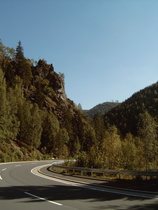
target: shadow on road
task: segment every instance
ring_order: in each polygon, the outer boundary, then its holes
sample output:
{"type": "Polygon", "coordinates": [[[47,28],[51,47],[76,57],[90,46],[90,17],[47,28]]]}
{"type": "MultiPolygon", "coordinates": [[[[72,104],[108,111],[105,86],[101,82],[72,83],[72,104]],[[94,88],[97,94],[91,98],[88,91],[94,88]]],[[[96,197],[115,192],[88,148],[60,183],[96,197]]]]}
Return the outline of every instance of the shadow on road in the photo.
{"type": "Polygon", "coordinates": [[[57,184],[59,185],[43,186],[16,186],[4,187],[0,187],[0,200],[9,200],[27,198],[27,202],[43,202],[37,198],[34,198],[26,194],[25,192],[35,195],[39,197],[43,197],[48,200],[58,201],[71,200],[84,200],[90,202],[99,202],[98,205],[99,204],[96,209],[111,209],[115,210],[119,209],[138,210],[157,210],[158,208],[158,200],[154,199],[149,199],[125,196],[126,195],[121,195],[91,190],[83,188],[85,186],[79,187],[71,186],[67,185],[63,185],[57,184]],[[130,206],[126,204],[130,202],[130,206]],[[102,207],[101,203],[99,203],[104,202],[102,207]],[[106,201],[106,205],[105,207],[105,203],[106,201]]]}

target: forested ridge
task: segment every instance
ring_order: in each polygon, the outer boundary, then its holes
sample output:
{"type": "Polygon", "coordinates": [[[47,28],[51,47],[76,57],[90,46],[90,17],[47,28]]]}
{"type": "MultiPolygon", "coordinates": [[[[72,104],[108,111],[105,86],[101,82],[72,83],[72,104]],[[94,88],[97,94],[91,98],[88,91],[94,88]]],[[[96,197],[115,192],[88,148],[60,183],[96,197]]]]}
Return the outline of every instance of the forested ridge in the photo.
{"type": "Polygon", "coordinates": [[[67,98],[64,87],[64,73],[56,73],[52,64],[48,64],[43,58],[36,62],[32,59],[25,58],[21,42],[19,42],[16,49],[13,49],[5,46],[0,41],[0,162],[20,160],[28,160],[50,158],[67,158],[72,157],[76,158],[76,166],[116,169],[141,170],[158,170],[158,164],[158,82],[136,93],[131,97],[108,112],[102,117],[98,114],[94,115],[92,120],[86,115],[84,115],[80,107],[76,106],[73,101],[67,98]]]}
{"type": "Polygon", "coordinates": [[[133,134],[134,135],[139,135],[139,128],[138,124],[139,124],[140,115],[146,112],[157,122],[158,122],[158,82],[155,83],[141,90],[134,94],[128,99],[118,106],[114,108],[105,115],[104,114],[104,118],[105,124],[109,124],[113,125],[114,124],[120,131],[122,135],[124,135],[129,132],[133,134]]]}
{"type": "Polygon", "coordinates": [[[106,102],[99,104],[88,110],[83,110],[83,113],[87,115],[91,118],[93,118],[96,114],[100,114],[98,115],[102,116],[115,107],[120,104],[118,101],[114,101],[116,102],[106,102]]]}

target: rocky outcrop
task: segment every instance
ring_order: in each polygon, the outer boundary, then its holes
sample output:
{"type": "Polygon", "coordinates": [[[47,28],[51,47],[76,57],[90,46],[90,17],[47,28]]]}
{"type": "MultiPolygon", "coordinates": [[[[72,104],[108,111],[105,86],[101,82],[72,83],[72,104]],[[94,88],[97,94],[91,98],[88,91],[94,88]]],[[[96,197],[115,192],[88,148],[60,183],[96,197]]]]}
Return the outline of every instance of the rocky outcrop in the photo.
{"type": "Polygon", "coordinates": [[[34,77],[34,81],[36,85],[43,84],[43,86],[47,86],[46,85],[53,89],[57,96],[66,103],[67,101],[67,97],[65,92],[64,83],[63,79],[54,71],[54,68],[52,64],[47,64],[45,60],[39,60],[39,61],[36,67],[34,67],[33,72],[34,77]]]}

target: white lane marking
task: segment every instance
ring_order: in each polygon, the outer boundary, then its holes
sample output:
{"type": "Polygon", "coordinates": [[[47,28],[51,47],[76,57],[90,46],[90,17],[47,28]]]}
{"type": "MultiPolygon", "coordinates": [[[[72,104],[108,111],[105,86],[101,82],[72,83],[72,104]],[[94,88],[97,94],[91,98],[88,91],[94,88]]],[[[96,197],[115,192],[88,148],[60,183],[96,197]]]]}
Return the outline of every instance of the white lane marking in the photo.
{"type": "Polygon", "coordinates": [[[57,205],[62,206],[62,205],[63,204],[52,201],[46,199],[32,194],[27,192],[23,192],[26,194],[33,197],[37,198],[41,200],[46,201],[53,204],[57,205]]]}
{"type": "Polygon", "coordinates": [[[0,175],[0,179],[3,180],[1,176],[0,175]]]}
{"type": "Polygon", "coordinates": [[[0,163],[0,165],[4,165],[13,164],[19,163],[22,164],[33,163],[31,162],[37,163],[41,162],[42,163],[43,162],[52,164],[54,162],[51,160],[42,160],[40,161],[22,161],[14,162],[10,162],[0,163]]]}
{"type": "Polygon", "coordinates": [[[15,167],[18,167],[22,165],[20,165],[15,165],[15,167]]]}
{"type": "Polygon", "coordinates": [[[4,168],[4,169],[1,170],[4,171],[8,168],[4,168]]]}

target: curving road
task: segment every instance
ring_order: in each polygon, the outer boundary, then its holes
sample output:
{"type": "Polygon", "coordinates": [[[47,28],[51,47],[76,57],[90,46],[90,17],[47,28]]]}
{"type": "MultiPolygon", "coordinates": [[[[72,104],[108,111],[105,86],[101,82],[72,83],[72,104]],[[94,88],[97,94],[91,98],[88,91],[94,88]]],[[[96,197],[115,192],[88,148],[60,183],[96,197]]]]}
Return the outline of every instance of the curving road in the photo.
{"type": "MultiPolygon", "coordinates": [[[[90,184],[85,183],[85,180],[79,180],[71,182],[67,180],[59,180],[56,178],[51,178],[50,176],[52,173],[47,176],[38,173],[37,170],[41,166],[50,164],[54,161],[35,161],[31,162],[21,162],[0,164],[0,210],[57,210],[55,209],[66,210],[79,209],[86,210],[90,209],[94,210],[98,209],[119,210],[127,209],[130,210],[137,210],[158,209],[158,198],[156,195],[152,195],[146,194],[145,196],[142,194],[137,194],[134,192],[130,195],[129,193],[115,190],[114,189],[106,188],[100,185],[98,186],[94,185],[95,180],[91,180],[90,184]]],[[[47,167],[43,167],[40,169],[42,173],[47,173],[46,168],[47,167]]]]}

